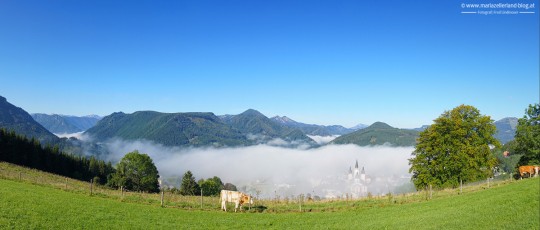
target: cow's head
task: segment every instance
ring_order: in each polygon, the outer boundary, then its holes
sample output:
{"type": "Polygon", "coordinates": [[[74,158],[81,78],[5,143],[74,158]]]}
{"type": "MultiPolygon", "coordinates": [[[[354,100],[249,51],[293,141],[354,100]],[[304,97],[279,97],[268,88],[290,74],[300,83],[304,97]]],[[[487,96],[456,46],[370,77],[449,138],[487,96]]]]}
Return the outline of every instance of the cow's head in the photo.
{"type": "Polygon", "coordinates": [[[253,204],[253,199],[252,201],[251,196],[247,195],[243,195],[242,198],[243,203],[246,203],[253,204]]]}

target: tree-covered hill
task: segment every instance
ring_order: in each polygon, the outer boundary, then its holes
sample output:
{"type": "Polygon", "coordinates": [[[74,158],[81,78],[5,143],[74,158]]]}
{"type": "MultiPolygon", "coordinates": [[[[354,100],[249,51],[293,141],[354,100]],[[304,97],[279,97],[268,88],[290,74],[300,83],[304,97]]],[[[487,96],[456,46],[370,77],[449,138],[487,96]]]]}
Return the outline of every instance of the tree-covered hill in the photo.
{"type": "Polygon", "coordinates": [[[264,115],[258,111],[250,109],[238,115],[223,117],[222,120],[236,129],[245,134],[260,142],[265,142],[276,138],[280,138],[289,142],[298,142],[298,144],[308,144],[313,146],[317,145],[313,140],[305,135],[301,130],[284,126],[277,123],[264,115]]]}
{"type": "Polygon", "coordinates": [[[114,137],[128,140],[145,139],[168,146],[236,146],[249,144],[250,142],[241,132],[224,123],[216,116],[212,113],[163,113],[151,111],[141,111],[130,114],[126,114],[121,112],[115,113],[105,117],[94,126],[85,132],[100,141],[104,141],[114,137]]]}
{"type": "Polygon", "coordinates": [[[71,116],[54,114],[50,115],[48,114],[34,113],[36,114],[31,114],[32,118],[39,123],[48,130],[53,133],[59,134],[72,133],[82,132],[94,126],[102,117],[96,116],[84,116],[80,117],[76,116],[71,116]]]}
{"type": "Polygon", "coordinates": [[[514,139],[514,137],[516,132],[516,128],[518,123],[518,119],[513,117],[508,117],[502,119],[495,122],[494,123],[497,129],[497,133],[493,136],[496,138],[502,143],[500,144],[504,144],[514,139]]]}
{"type": "Polygon", "coordinates": [[[102,184],[106,184],[109,175],[115,171],[110,162],[99,160],[92,156],[88,158],[84,156],[68,154],[61,151],[57,146],[53,147],[47,146],[43,147],[39,142],[34,139],[29,139],[14,132],[0,128],[0,161],[3,161],[44,171],[81,180],[89,181],[91,178],[102,184]]]}
{"type": "Polygon", "coordinates": [[[338,137],[330,143],[337,144],[355,144],[361,146],[378,145],[389,144],[393,146],[414,146],[416,142],[419,132],[414,130],[400,129],[392,127],[385,123],[381,122],[376,122],[369,127],[338,137]]]}
{"type": "Polygon", "coordinates": [[[304,134],[308,135],[323,136],[344,135],[356,131],[357,129],[350,128],[346,128],[342,126],[338,125],[332,125],[328,126],[312,124],[307,124],[295,121],[291,119],[286,116],[276,116],[271,118],[271,120],[279,124],[290,128],[297,129],[301,130],[304,134]]]}
{"type": "Polygon", "coordinates": [[[59,143],[60,139],[45,128],[33,119],[31,115],[24,110],[20,108],[15,106],[7,101],[4,97],[0,96],[0,127],[7,130],[16,132],[18,135],[22,135],[28,138],[34,138],[39,141],[43,144],[49,144],[53,145],[59,143]]]}

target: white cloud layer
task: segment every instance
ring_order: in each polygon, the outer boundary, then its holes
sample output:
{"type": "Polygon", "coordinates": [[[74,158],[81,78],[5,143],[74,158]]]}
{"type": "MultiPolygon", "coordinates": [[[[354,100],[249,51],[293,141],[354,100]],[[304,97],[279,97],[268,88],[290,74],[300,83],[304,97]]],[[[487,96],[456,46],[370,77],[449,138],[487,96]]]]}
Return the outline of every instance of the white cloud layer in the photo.
{"type": "MultiPolygon", "coordinates": [[[[364,167],[368,177],[375,178],[405,177],[409,175],[408,159],[414,149],[410,147],[391,147],[387,146],[369,147],[361,147],[354,145],[329,145],[318,148],[308,149],[296,149],[265,145],[229,148],[189,148],[167,147],[143,140],[137,141],[125,141],[116,139],[106,143],[110,154],[107,159],[117,163],[125,154],[134,150],[147,154],[152,158],[162,177],[167,178],[173,177],[180,178],[189,169],[197,179],[219,176],[224,182],[233,183],[239,187],[252,185],[257,183],[266,185],[266,189],[262,193],[268,195],[273,194],[277,185],[293,185],[295,194],[313,192],[315,186],[326,180],[336,180],[341,177],[346,177],[349,167],[353,167],[357,159],[360,167],[364,167]]],[[[372,187],[371,191],[385,192],[380,189],[376,190],[372,187]]]]}
{"type": "Polygon", "coordinates": [[[323,145],[328,143],[335,139],[336,138],[340,136],[341,135],[324,136],[318,136],[306,135],[309,137],[314,140],[317,144],[323,145]]]}
{"type": "Polygon", "coordinates": [[[67,138],[74,137],[78,139],[84,139],[83,137],[83,133],[85,132],[78,132],[74,133],[67,133],[59,134],[55,133],[53,134],[60,138],[65,138],[63,137],[67,138]]]}

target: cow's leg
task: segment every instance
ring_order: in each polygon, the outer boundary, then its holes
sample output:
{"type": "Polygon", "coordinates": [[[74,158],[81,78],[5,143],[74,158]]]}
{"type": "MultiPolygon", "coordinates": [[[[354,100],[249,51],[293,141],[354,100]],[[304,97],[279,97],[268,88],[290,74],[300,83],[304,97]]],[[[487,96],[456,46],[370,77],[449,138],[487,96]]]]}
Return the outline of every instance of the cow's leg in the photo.
{"type": "Polygon", "coordinates": [[[226,213],[226,202],[224,199],[221,204],[221,209],[225,211],[226,213]]]}
{"type": "Polygon", "coordinates": [[[237,202],[239,201],[235,202],[235,211],[236,213],[239,206],[239,202],[237,202]]]}

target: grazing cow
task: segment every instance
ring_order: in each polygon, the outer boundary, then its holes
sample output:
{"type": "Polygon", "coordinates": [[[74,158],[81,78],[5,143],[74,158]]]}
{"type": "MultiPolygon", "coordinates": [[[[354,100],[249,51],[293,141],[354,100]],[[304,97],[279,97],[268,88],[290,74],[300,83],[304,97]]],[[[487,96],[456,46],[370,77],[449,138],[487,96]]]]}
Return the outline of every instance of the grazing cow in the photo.
{"type": "Polygon", "coordinates": [[[222,210],[227,211],[226,208],[226,204],[227,202],[231,202],[235,203],[235,213],[239,207],[241,208],[244,203],[248,203],[253,204],[253,202],[250,196],[245,194],[241,192],[225,190],[221,190],[220,196],[221,208],[222,210]]]}
{"type": "Polygon", "coordinates": [[[527,173],[528,175],[526,176],[530,177],[534,175],[535,176],[537,176],[540,168],[539,166],[520,166],[519,168],[519,172],[522,179],[527,173]]]}

